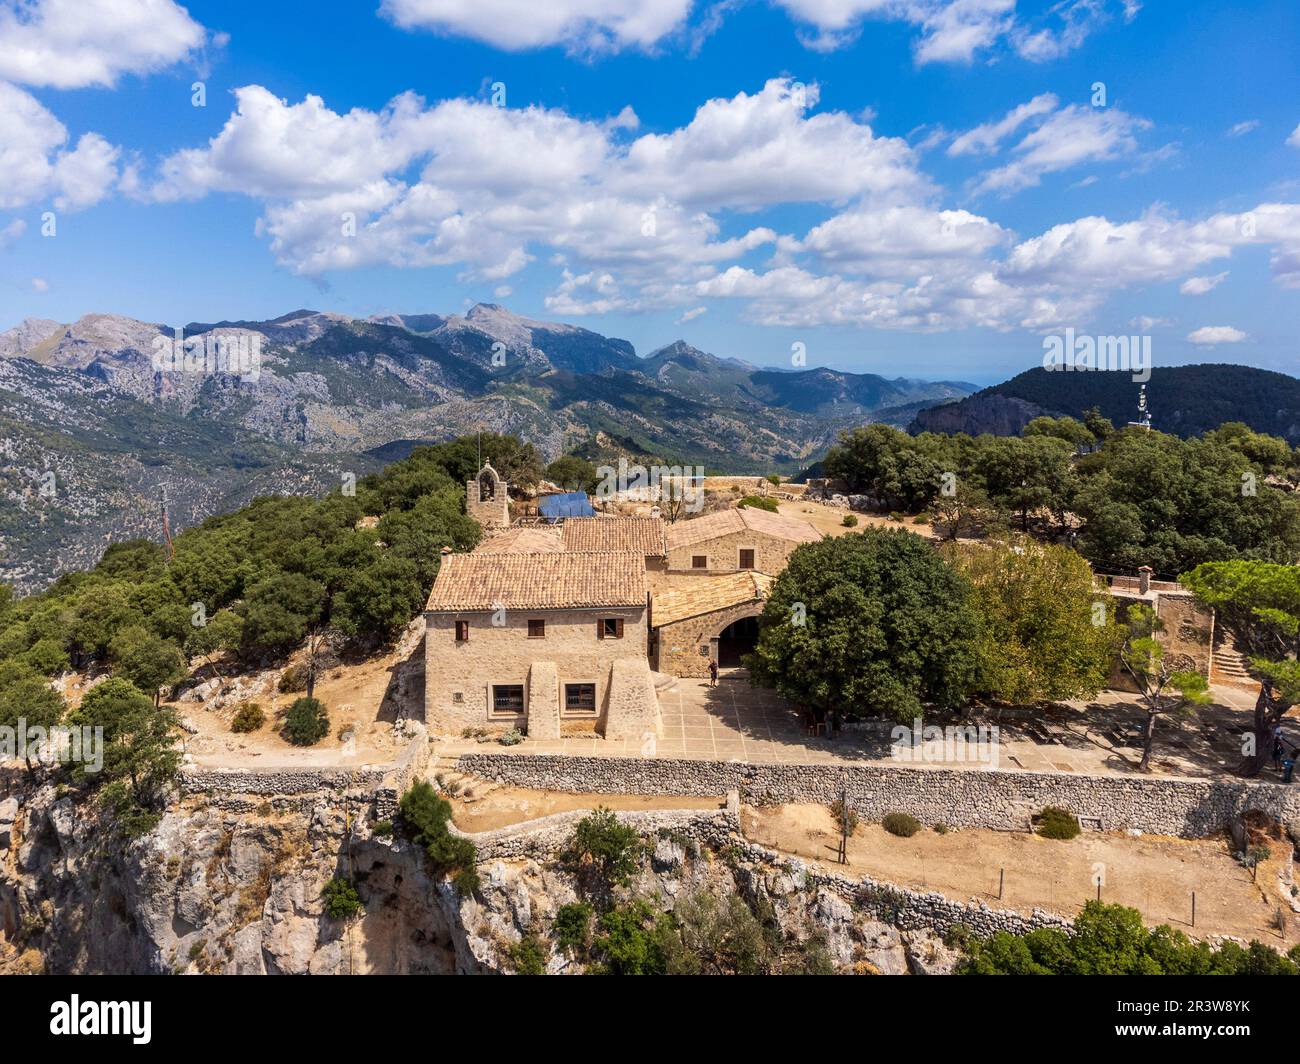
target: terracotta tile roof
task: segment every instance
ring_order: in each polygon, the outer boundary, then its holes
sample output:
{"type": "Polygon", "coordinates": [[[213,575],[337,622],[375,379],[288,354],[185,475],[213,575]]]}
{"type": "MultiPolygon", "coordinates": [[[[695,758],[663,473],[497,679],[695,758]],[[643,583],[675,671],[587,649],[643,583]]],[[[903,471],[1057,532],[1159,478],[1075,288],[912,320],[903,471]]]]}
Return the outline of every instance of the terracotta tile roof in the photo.
{"type": "Polygon", "coordinates": [[[753,570],[715,576],[697,576],[665,588],[655,590],[652,599],[652,624],[657,627],[750,602],[765,600],[774,579],[753,570]]]}
{"type": "Polygon", "coordinates": [[[477,553],[445,555],[425,609],[432,611],[451,612],[495,609],[498,603],[508,609],[548,609],[645,606],[647,593],[643,560],[627,553],[563,552],[521,554],[477,553]]]}
{"type": "Polygon", "coordinates": [[[667,534],[668,549],[690,546],[722,536],[747,530],[798,543],[817,542],[824,537],[807,521],[751,507],[727,510],[677,522],[669,527],[667,534]]]}
{"type": "Polygon", "coordinates": [[[565,521],[560,529],[565,548],[574,551],[627,551],[645,556],[660,557],[666,555],[665,524],[661,518],[634,516],[600,516],[585,518],[572,518],[565,521]]]}
{"type": "Polygon", "coordinates": [[[559,535],[554,532],[538,527],[523,526],[512,528],[500,534],[486,538],[476,547],[474,553],[481,554],[522,553],[551,553],[564,551],[566,548],[559,535]]]}

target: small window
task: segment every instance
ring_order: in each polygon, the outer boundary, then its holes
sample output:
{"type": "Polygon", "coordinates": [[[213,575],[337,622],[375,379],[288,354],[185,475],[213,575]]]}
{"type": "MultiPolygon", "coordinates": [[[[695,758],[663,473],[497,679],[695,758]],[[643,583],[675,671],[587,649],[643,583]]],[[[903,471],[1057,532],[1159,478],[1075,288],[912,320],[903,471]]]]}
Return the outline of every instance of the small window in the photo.
{"type": "Polygon", "coordinates": [[[692,568],[697,569],[708,569],[708,561],[707,556],[692,556],[692,568]]]}
{"type": "Polygon", "coordinates": [[[456,642],[464,642],[469,640],[469,621],[455,621],[455,638],[456,642]]]}
{"type": "Polygon", "coordinates": [[[596,713],[596,688],[594,683],[567,683],[565,687],[565,713],[596,713]]]}
{"type": "Polygon", "coordinates": [[[497,714],[521,714],[524,710],[524,685],[494,685],[492,689],[493,693],[492,704],[493,712],[497,714]]]}
{"type": "Polygon", "coordinates": [[[545,638],[545,619],[529,619],[528,624],[528,638],[545,638]]]}
{"type": "Polygon", "coordinates": [[[739,569],[755,569],[755,551],[752,549],[741,549],[739,553],[739,569]]]}
{"type": "Polygon", "coordinates": [[[598,621],[598,638],[623,638],[624,632],[624,623],[622,619],[614,618],[605,618],[598,621]]]}

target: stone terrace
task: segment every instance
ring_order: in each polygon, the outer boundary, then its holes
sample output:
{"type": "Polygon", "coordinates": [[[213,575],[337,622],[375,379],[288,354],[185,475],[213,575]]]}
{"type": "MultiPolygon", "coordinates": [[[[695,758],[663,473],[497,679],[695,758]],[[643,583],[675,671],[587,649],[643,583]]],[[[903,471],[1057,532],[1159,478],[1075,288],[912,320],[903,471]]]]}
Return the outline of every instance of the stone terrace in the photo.
{"type": "MultiPolygon", "coordinates": [[[[889,763],[889,724],[873,724],[868,730],[844,731],[836,739],[809,735],[797,709],[772,692],[751,686],[743,669],[724,670],[716,689],[695,678],[665,683],[658,691],[665,732],[651,750],[635,739],[609,740],[587,732],[549,741],[527,740],[513,747],[452,737],[438,740],[436,753],[443,758],[478,752],[610,757],[645,756],[771,764],[824,764],[889,763]]],[[[998,724],[1001,734],[998,767],[1005,771],[1059,772],[1083,774],[1130,774],[1140,758],[1139,715],[1132,694],[1107,690],[1092,702],[1060,704],[1032,712],[1012,709],[961,722],[998,724]]],[[[1254,695],[1239,688],[1214,686],[1215,702],[1188,719],[1160,721],[1153,761],[1157,774],[1205,778],[1230,774],[1239,758],[1241,732],[1250,726],[1254,695]]],[[[1288,717],[1288,739],[1300,742],[1300,721],[1288,717]]],[[[1267,769],[1262,779],[1276,778],[1267,769]]]]}

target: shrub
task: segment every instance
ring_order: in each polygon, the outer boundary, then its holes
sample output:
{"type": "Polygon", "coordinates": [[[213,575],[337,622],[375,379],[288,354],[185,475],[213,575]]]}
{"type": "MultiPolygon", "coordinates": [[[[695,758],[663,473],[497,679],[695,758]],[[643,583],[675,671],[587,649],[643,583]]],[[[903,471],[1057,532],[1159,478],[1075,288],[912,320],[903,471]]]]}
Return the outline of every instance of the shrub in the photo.
{"type": "Polygon", "coordinates": [[[563,855],[564,860],[580,878],[587,881],[585,885],[589,891],[608,893],[613,885],[626,883],[639,866],[643,848],[640,837],[635,830],[619,821],[613,812],[607,808],[599,807],[575,825],[574,833],[563,855]]]}
{"type": "Polygon", "coordinates": [[[476,870],[477,856],[475,847],[470,840],[451,834],[448,826],[451,816],[451,805],[444,799],[439,797],[427,781],[417,781],[402,797],[399,803],[401,831],[417,845],[423,846],[435,872],[451,874],[453,883],[459,893],[466,896],[476,890],[479,882],[476,870]]]}
{"type": "Polygon", "coordinates": [[[546,948],[535,934],[530,933],[522,936],[520,940],[509,947],[506,954],[518,975],[544,975],[547,955],[546,948]]]}
{"type": "Polygon", "coordinates": [[[283,671],[278,682],[278,688],[281,693],[295,693],[305,691],[307,686],[308,674],[308,668],[302,664],[290,666],[283,671]]]}
{"type": "Polygon", "coordinates": [[[329,733],[329,721],[328,714],[323,704],[317,699],[299,698],[291,706],[286,716],[284,730],[288,741],[295,745],[304,746],[314,745],[329,733]]]}
{"type": "Polygon", "coordinates": [[[1076,817],[1067,810],[1057,807],[1045,807],[1039,817],[1036,831],[1043,837],[1053,839],[1071,839],[1077,836],[1081,830],[1079,822],[1076,817]]]}
{"type": "Polygon", "coordinates": [[[580,954],[587,949],[590,939],[590,928],[593,911],[591,904],[583,902],[565,904],[556,911],[552,929],[557,944],[561,949],[573,954],[580,954]]]}
{"type": "Polygon", "coordinates": [[[926,513],[917,514],[913,519],[913,525],[929,525],[931,522],[931,517],[926,513]]]}
{"type": "Polygon", "coordinates": [[[331,918],[337,920],[349,918],[362,910],[361,900],[353,884],[348,880],[336,876],[326,884],[322,891],[326,911],[331,918]]]}
{"type": "Polygon", "coordinates": [[[841,522],[842,526],[852,528],[858,525],[859,521],[856,515],[848,514],[843,517],[841,522]]]}
{"type": "Polygon", "coordinates": [[[830,810],[837,824],[851,837],[856,831],[860,822],[859,816],[850,805],[847,809],[841,799],[836,799],[830,806],[830,810]]]}
{"type": "Polygon", "coordinates": [[[946,823],[938,823],[933,826],[933,830],[937,833],[942,835],[947,834],[950,829],[946,823]]]}
{"type": "Polygon", "coordinates": [[[891,521],[901,523],[905,520],[905,515],[898,511],[891,511],[888,516],[891,521]]]}
{"type": "Polygon", "coordinates": [[[512,728],[497,738],[498,743],[504,746],[514,746],[524,741],[524,735],[515,728],[512,728]]]}
{"type": "Polygon", "coordinates": [[[751,507],[775,513],[779,510],[778,504],[776,500],[763,496],[747,495],[738,501],[738,507],[751,507]]]}
{"type": "Polygon", "coordinates": [[[375,822],[372,826],[372,832],[376,837],[387,838],[392,836],[394,832],[394,826],[391,820],[386,819],[375,822]]]}
{"type": "Polygon", "coordinates": [[[891,834],[902,837],[911,837],[921,830],[922,825],[916,818],[908,814],[899,812],[893,812],[886,815],[882,821],[882,827],[891,834]]]}
{"type": "Polygon", "coordinates": [[[234,717],[231,724],[231,731],[237,733],[246,733],[258,730],[264,725],[266,718],[265,714],[260,705],[256,703],[246,703],[239,708],[234,717]]]}

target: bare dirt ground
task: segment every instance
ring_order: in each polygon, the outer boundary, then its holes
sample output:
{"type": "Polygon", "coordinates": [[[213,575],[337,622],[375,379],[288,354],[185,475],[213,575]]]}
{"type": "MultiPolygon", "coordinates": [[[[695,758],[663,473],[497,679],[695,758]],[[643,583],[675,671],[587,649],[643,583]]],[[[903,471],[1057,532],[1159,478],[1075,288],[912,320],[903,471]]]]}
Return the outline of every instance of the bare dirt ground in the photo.
{"type": "Polygon", "coordinates": [[[229,729],[238,704],[214,710],[202,702],[179,701],[173,707],[199,729],[197,734],[186,736],[185,748],[198,766],[232,768],[352,766],[390,761],[400,753],[407,740],[393,733],[393,720],[380,710],[393,679],[393,670],[410,652],[410,647],[327,670],[318,677],[314,694],[329,709],[330,733],[316,745],[305,749],[291,744],[281,735],[284,715],[301,693],[280,693],[272,680],[263,691],[252,691],[246,701],[257,702],[267,715],[267,723],[256,732],[236,734],[229,729]]]}
{"type": "Polygon", "coordinates": [[[915,524],[912,517],[906,517],[901,521],[895,521],[884,515],[851,511],[808,500],[778,500],[778,512],[785,516],[802,519],[809,522],[820,532],[834,536],[860,531],[867,527],[904,528],[924,537],[935,538],[934,526],[927,524],[915,524]],[[850,513],[858,519],[855,527],[844,527],[843,518],[850,513]]]}
{"type": "MultiPolygon", "coordinates": [[[[849,841],[847,871],[918,890],[937,891],[955,901],[975,900],[1025,913],[1037,907],[1071,917],[1096,895],[1095,875],[1103,873],[1102,900],[1138,908],[1148,925],[1167,924],[1194,937],[1221,935],[1257,940],[1283,950],[1300,941],[1300,917],[1292,912],[1289,891],[1279,883],[1279,874],[1288,872],[1289,843],[1272,843],[1273,857],[1259,866],[1258,881],[1230,855],[1226,839],[1193,840],[1085,832],[1073,840],[1051,840],[1030,834],[968,829],[940,834],[927,827],[908,839],[890,835],[878,825],[862,823],[849,841]],[[1287,933],[1281,935],[1270,923],[1280,907],[1286,918],[1287,933]],[[1196,927],[1191,926],[1191,891],[1197,898],[1196,927]],[[998,899],[999,870],[1006,870],[1002,900],[998,899]]],[[[768,847],[816,861],[828,869],[846,871],[835,862],[839,830],[829,810],[819,804],[741,808],[745,837],[768,847]]]]}
{"type": "Polygon", "coordinates": [[[725,797],[582,794],[512,787],[465,778],[458,793],[451,798],[454,823],[464,831],[479,832],[507,826],[570,810],[590,810],[601,807],[617,810],[720,809],[725,806],[725,797]]]}

